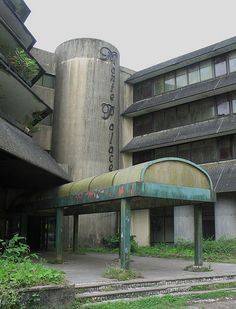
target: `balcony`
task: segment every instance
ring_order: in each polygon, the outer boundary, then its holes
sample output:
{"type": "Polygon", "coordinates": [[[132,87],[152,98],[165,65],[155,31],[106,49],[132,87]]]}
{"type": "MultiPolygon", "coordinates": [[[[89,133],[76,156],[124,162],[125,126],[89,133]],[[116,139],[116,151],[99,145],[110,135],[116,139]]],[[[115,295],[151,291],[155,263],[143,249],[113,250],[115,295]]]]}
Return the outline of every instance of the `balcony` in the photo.
{"type": "Polygon", "coordinates": [[[25,4],[24,0],[9,0],[9,5],[10,5],[13,12],[15,12],[15,13],[22,22],[24,23],[27,18],[31,12],[27,5],[25,4]]]}
{"type": "Polygon", "coordinates": [[[31,87],[41,76],[44,72],[42,68],[39,64],[29,52],[24,48],[22,44],[15,35],[9,27],[8,27],[1,17],[0,20],[0,58],[11,67],[11,69],[15,71],[22,79],[25,82],[31,87]]]}
{"type": "Polygon", "coordinates": [[[36,41],[35,39],[22,22],[12,9],[10,5],[10,2],[6,0],[0,0],[0,16],[13,32],[21,42],[25,48],[29,50],[32,48],[36,41]]]}
{"type": "Polygon", "coordinates": [[[32,130],[35,125],[51,113],[51,109],[35,94],[32,91],[10,68],[5,62],[0,59],[0,116],[19,128],[24,131],[28,133],[32,130]]]}

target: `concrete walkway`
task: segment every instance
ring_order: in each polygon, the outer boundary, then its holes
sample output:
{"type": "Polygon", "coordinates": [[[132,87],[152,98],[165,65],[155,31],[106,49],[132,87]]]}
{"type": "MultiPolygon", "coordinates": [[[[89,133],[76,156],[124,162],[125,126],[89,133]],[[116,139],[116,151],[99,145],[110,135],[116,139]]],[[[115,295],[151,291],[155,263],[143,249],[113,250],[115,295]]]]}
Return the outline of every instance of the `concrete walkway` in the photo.
{"type": "MultiPolygon", "coordinates": [[[[172,279],[189,278],[198,278],[210,276],[229,275],[236,275],[236,264],[216,263],[210,263],[211,267],[214,271],[206,272],[190,272],[182,270],[187,266],[193,264],[193,262],[179,259],[167,259],[151,257],[143,257],[131,256],[131,269],[137,271],[141,272],[146,280],[172,279]]],[[[102,274],[108,266],[117,262],[118,255],[114,254],[108,254],[88,253],[86,254],[65,254],[65,262],[62,264],[49,264],[50,266],[61,270],[65,272],[67,280],[71,283],[77,284],[88,283],[110,282],[114,280],[103,278],[102,274]]],[[[54,256],[55,255],[47,253],[43,255],[47,260],[53,260],[54,256]]],[[[208,262],[203,265],[208,266],[208,262]]]]}

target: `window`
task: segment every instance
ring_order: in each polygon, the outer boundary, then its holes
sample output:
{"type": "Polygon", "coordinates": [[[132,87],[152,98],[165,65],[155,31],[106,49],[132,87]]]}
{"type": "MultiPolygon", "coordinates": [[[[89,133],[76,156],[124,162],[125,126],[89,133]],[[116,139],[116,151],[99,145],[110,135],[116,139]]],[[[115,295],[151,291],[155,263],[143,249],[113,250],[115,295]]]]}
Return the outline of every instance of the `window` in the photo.
{"type": "Polygon", "coordinates": [[[187,85],[187,70],[185,69],[181,70],[178,70],[176,73],[176,87],[178,88],[183,87],[187,85]]]}
{"type": "Polygon", "coordinates": [[[192,145],[192,149],[191,153],[192,161],[196,163],[203,163],[204,161],[204,155],[205,145],[205,141],[196,141],[198,142],[193,142],[192,145]]]}
{"type": "Polygon", "coordinates": [[[154,84],[154,94],[157,95],[162,94],[164,91],[164,81],[163,77],[161,77],[157,79],[154,84]]]}
{"type": "Polygon", "coordinates": [[[232,112],[235,113],[236,113],[236,93],[232,94],[232,112]]]}
{"type": "Polygon", "coordinates": [[[216,116],[215,113],[215,100],[210,98],[209,99],[203,100],[199,102],[199,109],[201,112],[201,117],[200,121],[202,121],[214,118],[216,116]]]}
{"type": "Polygon", "coordinates": [[[224,136],[220,138],[219,137],[218,142],[219,156],[219,160],[225,160],[230,159],[232,158],[231,143],[230,136],[224,136]]]}
{"type": "Polygon", "coordinates": [[[149,150],[145,151],[137,152],[133,153],[133,165],[141,163],[148,161],[150,161],[154,159],[155,150],[149,150]]]}
{"type": "Polygon", "coordinates": [[[226,58],[224,57],[220,57],[215,59],[215,75],[216,77],[224,75],[227,73],[226,58]]]}
{"type": "Polygon", "coordinates": [[[222,115],[228,115],[230,112],[229,101],[227,97],[228,96],[222,96],[224,97],[217,98],[217,113],[219,116],[222,115]]]}
{"type": "Polygon", "coordinates": [[[186,143],[186,144],[179,145],[178,148],[178,157],[183,158],[189,160],[191,160],[191,145],[190,143],[186,143]]]}
{"type": "Polygon", "coordinates": [[[175,89],[175,74],[173,73],[169,74],[168,73],[165,77],[165,91],[170,91],[175,89]]]}
{"type": "Polygon", "coordinates": [[[193,84],[198,82],[200,81],[199,66],[200,65],[196,65],[189,67],[188,74],[189,80],[189,84],[193,84]]]}
{"type": "Polygon", "coordinates": [[[166,129],[165,112],[164,110],[160,110],[155,113],[154,120],[155,118],[154,125],[155,126],[154,129],[156,131],[158,131],[166,129]]]}
{"type": "Polygon", "coordinates": [[[153,131],[152,129],[153,123],[153,118],[152,113],[151,113],[144,115],[134,118],[133,131],[134,136],[138,136],[149,133],[153,131]]]}
{"type": "Polygon", "coordinates": [[[200,63],[200,77],[201,81],[203,81],[213,78],[212,62],[210,61],[205,61],[200,63]]]}
{"type": "Polygon", "coordinates": [[[235,72],[236,70],[236,52],[234,52],[230,54],[229,57],[229,71],[231,72],[235,72]]]}

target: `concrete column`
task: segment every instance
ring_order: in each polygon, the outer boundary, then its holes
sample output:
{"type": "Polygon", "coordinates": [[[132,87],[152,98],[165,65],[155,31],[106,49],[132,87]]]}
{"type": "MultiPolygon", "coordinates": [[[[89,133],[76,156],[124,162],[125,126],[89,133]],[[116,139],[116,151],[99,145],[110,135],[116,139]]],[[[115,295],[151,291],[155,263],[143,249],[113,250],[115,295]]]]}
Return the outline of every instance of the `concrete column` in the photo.
{"type": "Polygon", "coordinates": [[[215,235],[216,239],[218,239],[222,237],[231,238],[235,238],[236,234],[236,196],[232,194],[220,194],[222,195],[217,195],[217,199],[215,205],[215,235]]]}
{"type": "Polygon", "coordinates": [[[194,209],[193,205],[188,205],[190,206],[180,206],[174,207],[174,242],[181,240],[189,241],[193,241],[194,239],[194,209]]]}
{"type": "Polygon", "coordinates": [[[150,245],[150,213],[149,209],[145,209],[143,210],[136,210],[132,211],[131,216],[131,235],[135,235],[135,240],[138,244],[142,246],[146,246],[150,245]]]}
{"type": "Polygon", "coordinates": [[[56,260],[58,263],[62,263],[63,261],[63,208],[57,208],[56,211],[56,260]]]}
{"type": "Polygon", "coordinates": [[[78,253],[79,251],[78,236],[78,232],[79,220],[79,216],[77,215],[72,216],[74,217],[73,233],[73,251],[74,253],[78,253]]]}
{"type": "Polygon", "coordinates": [[[130,203],[128,199],[122,199],[121,202],[121,221],[120,242],[121,240],[120,250],[121,268],[128,269],[129,269],[130,257],[130,226],[131,216],[130,203]]]}
{"type": "Polygon", "coordinates": [[[27,232],[28,220],[28,216],[26,214],[22,214],[24,215],[21,215],[20,224],[20,235],[23,237],[27,238],[27,232]]]}
{"type": "MultiPolygon", "coordinates": [[[[53,120],[52,143],[52,155],[57,162],[69,165],[69,172],[71,177],[74,181],[108,172],[119,168],[119,120],[120,116],[119,105],[119,52],[114,46],[106,42],[95,39],[84,38],[71,40],[63,43],[56,50],[56,82],[53,120]]],[[[81,245],[93,246],[100,243],[102,238],[115,233],[115,225],[110,226],[110,221],[115,221],[116,217],[115,213],[107,215],[102,214],[84,215],[80,217],[79,240],[81,245]]]]}
{"type": "Polygon", "coordinates": [[[202,228],[202,205],[194,205],[194,245],[195,249],[194,256],[194,265],[197,266],[202,266],[203,264],[203,256],[202,241],[203,237],[202,228]]]}

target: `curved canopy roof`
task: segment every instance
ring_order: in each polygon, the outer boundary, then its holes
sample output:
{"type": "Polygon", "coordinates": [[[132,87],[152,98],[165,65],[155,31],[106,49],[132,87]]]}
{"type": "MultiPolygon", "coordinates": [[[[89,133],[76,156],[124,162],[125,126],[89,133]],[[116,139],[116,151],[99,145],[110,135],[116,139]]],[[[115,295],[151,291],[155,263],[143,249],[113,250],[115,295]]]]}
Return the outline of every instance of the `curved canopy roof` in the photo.
{"type": "Polygon", "coordinates": [[[119,200],[125,198],[135,198],[135,203],[133,203],[133,208],[150,208],[147,203],[144,205],[142,200],[148,198],[158,200],[158,206],[169,205],[168,200],[171,200],[171,205],[183,205],[187,203],[214,202],[214,193],[211,180],[207,172],[192,162],[178,158],[163,158],[156,160],[147,162],[119,170],[88,178],[60,186],[51,190],[43,191],[33,195],[28,199],[27,204],[34,205],[39,209],[43,206],[43,209],[62,207],[71,207],[79,213],[84,213],[114,211],[113,203],[111,201],[119,200]],[[105,203],[104,207],[100,207],[97,203],[105,203]],[[82,208],[77,206],[86,206],[86,212],[82,208]],[[93,207],[87,207],[93,203],[93,207]]]}

